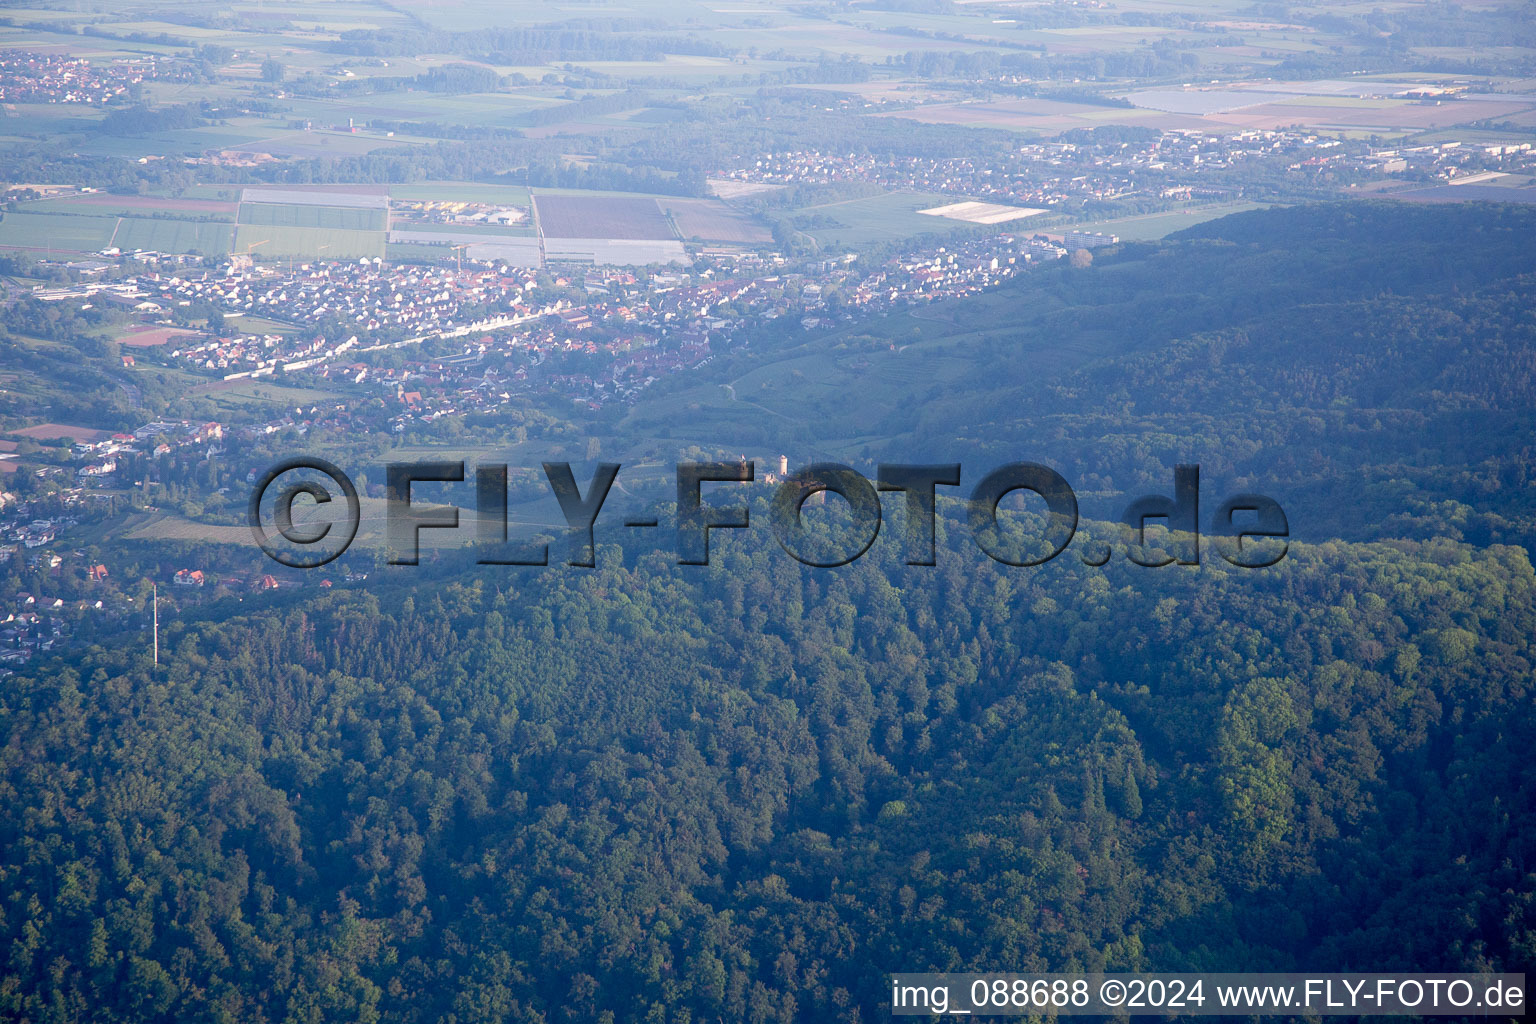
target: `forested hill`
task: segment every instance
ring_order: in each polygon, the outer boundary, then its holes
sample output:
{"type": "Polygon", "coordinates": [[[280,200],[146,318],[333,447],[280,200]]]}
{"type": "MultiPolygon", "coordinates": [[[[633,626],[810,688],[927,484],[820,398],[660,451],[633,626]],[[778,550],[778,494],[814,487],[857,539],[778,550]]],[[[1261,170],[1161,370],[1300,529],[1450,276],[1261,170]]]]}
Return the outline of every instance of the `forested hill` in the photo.
{"type": "MultiPolygon", "coordinates": [[[[1297,534],[1313,540],[1454,537],[1482,543],[1513,542],[1536,552],[1536,264],[1536,211],[1529,206],[1439,205],[1352,201],[1241,214],[1200,225],[1168,240],[1095,250],[1093,266],[1033,268],[994,293],[941,304],[763,351],[729,370],[736,397],[710,425],[720,437],[745,445],[801,445],[851,461],[956,460],[971,466],[1023,459],[1050,463],[1074,483],[1089,515],[1114,520],[1128,500],[1151,489],[1168,492],[1175,463],[1199,463],[1211,494],[1254,489],[1282,500],[1297,534]]],[[[639,406],[628,425],[640,430],[666,430],[666,404],[639,406]]]]}
{"type": "Polygon", "coordinates": [[[886,979],[893,970],[1530,970],[1536,954],[1536,582],[1527,548],[1536,536],[1531,478],[1536,216],[1522,210],[1358,204],[1243,214],[1162,243],[1100,250],[1090,268],[1040,267],[995,294],[730,356],[692,396],[659,390],[620,424],[633,435],[719,415],[720,442],[804,443],[875,461],[962,461],[971,484],[986,463],[1034,458],[1062,469],[1095,519],[1145,490],[1169,491],[1175,462],[1201,463],[1208,506],[1238,488],[1280,498],[1297,541],[1275,568],[1086,566],[1071,552],[1035,570],[986,561],[961,520],[944,521],[937,567],[908,567],[886,536],[852,566],[810,570],[780,551],[766,527],[717,539],[711,568],[680,567],[671,552],[601,549],[596,570],[478,568],[459,556],[373,573],[364,584],[233,599],[167,625],[158,669],[137,644],[32,665],[0,685],[0,1016],[28,1021],[872,1021],[888,1013],[886,979]]]}
{"type": "Polygon", "coordinates": [[[105,650],[6,680],[0,694],[0,1015],[22,1020],[869,1021],[885,1014],[886,973],[900,969],[1529,969],[1536,943],[1536,771],[1531,767],[1536,581],[1523,550],[1446,542],[1301,545],[1266,571],[1090,569],[1067,557],[1033,571],[987,563],[953,522],[936,568],[903,567],[885,544],[840,571],[804,569],[756,534],[723,542],[710,569],[680,568],[663,552],[629,566],[605,548],[594,572],[402,569],[370,589],[271,598],[231,621],[172,624],[156,670],[141,650],[105,650]]]}

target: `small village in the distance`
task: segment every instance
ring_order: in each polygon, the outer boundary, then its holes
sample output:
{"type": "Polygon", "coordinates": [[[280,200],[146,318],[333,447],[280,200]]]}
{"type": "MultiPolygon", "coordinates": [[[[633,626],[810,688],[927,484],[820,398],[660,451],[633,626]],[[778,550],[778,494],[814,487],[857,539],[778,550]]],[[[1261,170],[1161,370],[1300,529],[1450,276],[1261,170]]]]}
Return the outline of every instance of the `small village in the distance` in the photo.
{"type": "MultiPolygon", "coordinates": [[[[358,558],[326,575],[268,571],[251,546],[224,545],[215,565],[191,538],[240,523],[247,489],[273,456],[323,436],[363,462],[410,447],[543,439],[551,451],[591,455],[596,444],[549,409],[611,417],[735,354],[824,337],[829,346],[898,345],[860,325],[977,295],[1042,266],[1085,267],[1120,250],[1232,212],[1338,197],[1422,203],[1529,200],[1536,160],[1523,120],[1534,101],[1520,81],[1481,73],[1166,82],[1191,60],[1156,46],[1163,82],[1110,88],[1066,55],[1063,82],[1008,70],[1004,61],[908,54],[877,65],[823,60],[808,72],[790,53],[773,57],[810,88],[757,90],[762,112],[784,103],[831,124],[903,124],[938,141],[918,146],[768,144],[696,169],[698,190],[668,195],[586,189],[478,183],[368,184],[286,182],[284,167],[424,149],[458,129],[368,114],[375,92],[453,115],[459,92],[530,96],[557,106],[527,114],[493,143],[574,124],[583,132],[657,95],[611,91],[614,82],[568,64],[540,77],[486,74],[449,59],[330,58],[298,48],[273,56],[152,36],[122,36],[88,25],[79,30],[104,53],[84,57],[55,42],[0,50],[0,99],[12,112],[64,118],[57,131],[99,149],[96,167],[121,158],[168,189],[11,179],[0,196],[0,311],[15,338],[84,339],[122,413],[116,430],[59,412],[25,374],[0,372],[0,565],[7,567],[0,621],[0,672],[60,644],[79,643],[141,620],[153,586],[169,601],[218,599],[270,587],[343,583],[367,569],[358,558]],[[1022,129],[1014,142],[968,150],[941,141],[974,126],[1022,129]],[[126,564],[112,541],[137,528],[173,543],[126,564]],[[146,373],[177,382],[172,397],[142,395],[146,373]],[[183,556],[173,524],[190,525],[183,556]]],[[[1062,18],[1107,18],[1095,5],[1062,18]]],[[[694,83],[667,84],[691,103],[694,83]]],[[[1212,52],[1244,48],[1218,35],[1212,52]]]]}

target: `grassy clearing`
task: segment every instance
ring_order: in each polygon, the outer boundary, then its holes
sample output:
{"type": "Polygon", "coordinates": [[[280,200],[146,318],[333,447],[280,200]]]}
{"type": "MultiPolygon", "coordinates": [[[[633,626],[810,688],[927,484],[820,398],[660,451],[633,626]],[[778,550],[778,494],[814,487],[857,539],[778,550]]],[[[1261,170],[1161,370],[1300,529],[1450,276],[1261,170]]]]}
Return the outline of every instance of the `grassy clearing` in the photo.
{"type": "Polygon", "coordinates": [[[275,409],[292,409],[297,406],[307,406],[339,401],[341,396],[334,392],[275,383],[268,377],[233,382],[234,386],[228,386],[222,381],[205,383],[196,389],[195,397],[232,411],[241,410],[249,411],[253,407],[269,406],[275,409]]]}

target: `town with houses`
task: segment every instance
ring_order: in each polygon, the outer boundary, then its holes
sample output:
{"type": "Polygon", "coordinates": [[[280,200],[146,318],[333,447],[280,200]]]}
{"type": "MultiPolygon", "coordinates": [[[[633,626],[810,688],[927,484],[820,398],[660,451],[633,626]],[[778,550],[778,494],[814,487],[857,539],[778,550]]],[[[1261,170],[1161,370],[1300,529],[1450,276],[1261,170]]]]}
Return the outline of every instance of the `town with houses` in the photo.
{"type": "Polygon", "coordinates": [[[894,157],[798,150],[766,153],[752,163],[717,171],[720,178],[743,184],[790,185],[861,183],[882,187],[965,194],[992,201],[1049,209],[1077,200],[1178,199],[1252,193],[1256,166],[1283,173],[1325,169],[1343,176],[1345,183],[1377,181],[1391,175],[1431,182],[1449,182],[1491,172],[1515,173],[1536,170],[1536,157],[1529,142],[1467,143],[1459,141],[1391,148],[1308,131],[1247,129],[1239,131],[1106,129],[1016,146],[1004,159],[894,157]]]}
{"type": "Polygon", "coordinates": [[[150,53],[141,57],[102,62],[64,54],[13,50],[0,51],[0,103],[30,103],[75,104],[99,106],[118,100],[136,97],[136,88],[148,81],[188,82],[196,79],[195,66],[183,59],[159,57],[150,53]]]}
{"type": "MultiPolygon", "coordinates": [[[[91,633],[88,622],[143,607],[138,587],[111,588],[114,567],[77,545],[70,535],[124,490],[148,492],[153,465],[182,456],[240,464],[239,451],[276,434],[327,427],[397,438],[447,417],[496,412],[538,395],[555,395],[592,409],[634,401],[647,387],[773,332],[830,332],[879,314],[982,292],[1036,265],[1121,242],[1117,236],[1067,224],[1028,230],[1019,222],[926,242],[889,256],[834,252],[801,257],[750,245],[694,248],[689,266],[614,266],[555,262],[536,268],[458,257],[433,263],[390,262],[377,258],[300,263],[238,255],[216,261],[193,254],[110,250],[56,265],[70,280],[37,286],[31,298],[73,308],[112,307],[136,321],[119,356],[125,368],[146,361],[188,372],[216,385],[263,379],[319,388],[344,397],[246,423],[148,420],[130,433],[65,435],[69,457],[21,469],[15,440],[0,441],[0,559],[19,560],[34,581],[63,573],[103,585],[107,598],[53,596],[43,589],[22,591],[11,608],[0,609],[0,669],[91,633]],[[46,503],[14,494],[18,471],[51,479],[46,503]],[[248,329],[242,321],[282,327],[248,329]]],[[[1142,138],[1024,143],[1001,165],[784,150],[715,173],[722,181],[761,186],[848,183],[965,195],[1048,211],[1086,200],[1162,202],[1235,198],[1227,170],[1265,160],[1279,173],[1334,172],[1334,186],[1394,177],[1441,185],[1536,169],[1530,146],[1440,144],[1393,150],[1299,132],[1254,130],[1221,134],[1170,130],[1142,138]]],[[[165,569],[161,600],[301,584],[298,575],[221,573],[201,564],[165,569]]],[[[0,76],[5,88],[62,88],[70,69],[63,63],[46,74],[0,76]]],[[[426,204],[414,217],[458,216],[426,204]]]]}
{"type": "MultiPolygon", "coordinates": [[[[175,459],[239,461],[240,451],[280,432],[332,428],[397,436],[447,417],[496,411],[538,393],[558,395],[592,409],[633,400],[650,384],[694,368],[776,326],[787,332],[831,331],[880,312],[972,294],[997,285],[1037,262],[1061,259],[1071,250],[1114,243],[1114,236],[1077,233],[1052,240],[1009,234],[986,235],[895,256],[866,271],[853,254],[804,261],[769,252],[701,253],[690,269],[578,266],[538,271],[466,261],[460,266],[429,266],[369,260],[292,265],[234,258],[217,267],[163,268],[121,277],[90,271],[75,284],[40,287],[33,296],[47,304],[113,305],[140,322],[121,351],[124,368],[146,360],[190,371],[216,384],[266,379],[339,391],[344,399],[243,423],[148,420],[130,433],[22,431],[34,441],[69,444],[68,457],[19,468],[15,441],[1,442],[0,469],[38,474],[55,484],[45,503],[73,514],[41,516],[40,502],[0,491],[0,559],[22,559],[34,579],[88,566],[90,579],[115,595],[117,607],[98,598],[63,599],[23,590],[19,606],[0,613],[0,668],[69,639],[82,620],[127,613],[130,598],[107,584],[113,568],[73,546],[70,533],[123,490],[148,489],[153,466],[175,459]],[[246,316],[284,325],[283,332],[241,333],[246,316]],[[213,314],[224,330],[188,329],[189,313],[213,314]]],[[[300,584],[299,575],[216,573],[204,565],[186,565],[167,570],[161,600],[300,584]]]]}

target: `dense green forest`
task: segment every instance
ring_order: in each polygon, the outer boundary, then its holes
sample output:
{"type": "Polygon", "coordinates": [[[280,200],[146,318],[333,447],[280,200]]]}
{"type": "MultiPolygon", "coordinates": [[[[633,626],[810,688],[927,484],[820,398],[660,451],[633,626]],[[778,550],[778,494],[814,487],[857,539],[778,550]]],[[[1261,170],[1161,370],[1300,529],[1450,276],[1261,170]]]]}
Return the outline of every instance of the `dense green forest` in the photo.
{"type": "Polygon", "coordinates": [[[4,933],[3,1013],[24,1020],[870,1020],[881,1016],[886,973],[897,969],[1523,969],[1536,949],[1536,782],[1530,762],[1536,581],[1523,550],[1448,542],[1300,545],[1274,570],[1089,570],[1067,558],[1032,572],[985,562],[952,523],[937,568],[901,567],[883,546],[835,573],[799,567],[768,542],[731,538],[708,569],[679,569],[665,551],[630,559],[605,548],[595,572],[477,573],[458,563],[407,571],[371,592],[318,592],[171,627],[156,670],[141,645],[94,650],[77,663],[7,680],[0,702],[0,926],[4,933]]]}
{"type": "MultiPolygon", "coordinates": [[[[710,370],[748,395],[719,426],[722,442],[801,442],[863,446],[860,462],[959,459],[973,484],[984,462],[1033,457],[1062,469],[1093,519],[1112,519],[1127,496],[1170,489],[1174,463],[1200,462],[1207,505],[1240,488],[1278,497],[1292,522],[1291,553],[1274,568],[1086,566],[1072,552],[1038,569],[1009,568],[978,553],[959,505],[944,505],[937,567],[902,565],[898,502],[882,540],[853,565],[826,571],[797,565],[765,528],[715,538],[711,567],[679,567],[673,551],[602,546],[596,570],[485,568],[454,551],[372,575],[364,585],[223,598],[164,623],[158,668],[142,633],[0,679],[0,1016],[23,1021],[871,1021],[885,1016],[888,973],[905,970],[1529,970],[1536,962],[1536,575],[1532,574],[1533,214],[1499,207],[1418,208],[1360,203],[1251,213],[1200,226],[1169,243],[1098,250],[1091,266],[1035,269],[996,293],[818,336],[770,339],[710,370]],[[771,374],[797,364],[824,369],[822,382],[771,374]],[[860,388],[836,388],[845,365],[859,366],[860,388]]],[[[690,384],[663,390],[602,428],[659,439],[689,411],[690,384]]]]}

